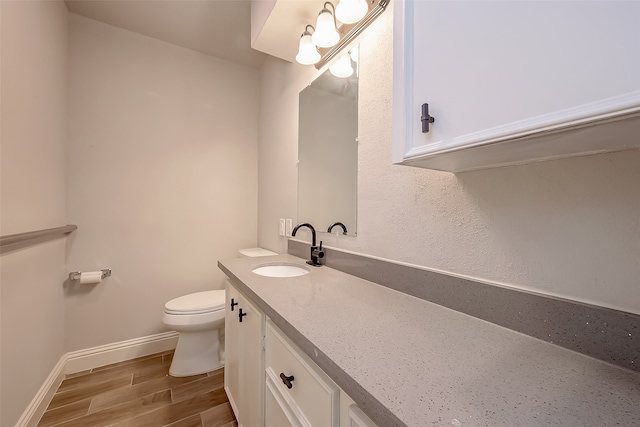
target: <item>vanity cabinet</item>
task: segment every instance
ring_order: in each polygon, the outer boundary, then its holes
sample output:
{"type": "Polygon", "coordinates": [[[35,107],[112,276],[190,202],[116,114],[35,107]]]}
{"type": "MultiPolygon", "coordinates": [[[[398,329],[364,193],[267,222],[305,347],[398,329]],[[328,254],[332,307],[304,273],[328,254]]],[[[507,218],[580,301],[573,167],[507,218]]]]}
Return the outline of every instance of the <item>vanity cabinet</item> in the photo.
{"type": "Polygon", "coordinates": [[[240,427],[310,427],[314,426],[331,427],[376,427],[342,390],[228,279],[226,285],[225,342],[225,390],[240,427]]]}
{"type": "Polygon", "coordinates": [[[226,285],[225,342],[225,390],[240,426],[251,427],[263,425],[264,380],[263,345],[265,315],[250,302],[228,279],[226,285]]]}
{"type": "Polygon", "coordinates": [[[640,147],[640,42],[640,2],[434,1],[394,0],[394,59],[393,162],[400,164],[456,172],[640,147]],[[423,115],[422,106],[428,103],[428,115],[423,115]],[[422,128],[423,117],[428,125],[425,134],[422,128]],[[429,123],[428,116],[434,116],[434,123],[429,123]]]}

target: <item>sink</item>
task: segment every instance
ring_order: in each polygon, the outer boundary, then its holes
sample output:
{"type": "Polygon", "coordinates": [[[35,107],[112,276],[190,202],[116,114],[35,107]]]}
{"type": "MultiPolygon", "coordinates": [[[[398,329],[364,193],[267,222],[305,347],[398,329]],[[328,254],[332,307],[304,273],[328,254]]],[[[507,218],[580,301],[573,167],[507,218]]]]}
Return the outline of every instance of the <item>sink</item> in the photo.
{"type": "Polygon", "coordinates": [[[268,277],[281,277],[279,278],[295,277],[304,275],[309,274],[310,271],[307,267],[295,264],[280,263],[276,264],[268,264],[255,267],[252,272],[258,275],[268,277]]]}

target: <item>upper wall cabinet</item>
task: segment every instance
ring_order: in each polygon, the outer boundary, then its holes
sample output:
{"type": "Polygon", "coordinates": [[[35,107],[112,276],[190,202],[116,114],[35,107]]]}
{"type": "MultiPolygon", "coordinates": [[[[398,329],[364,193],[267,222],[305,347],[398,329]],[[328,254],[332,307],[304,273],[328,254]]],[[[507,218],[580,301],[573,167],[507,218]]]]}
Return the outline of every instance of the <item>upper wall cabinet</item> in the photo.
{"type": "Polygon", "coordinates": [[[428,1],[394,0],[394,163],[447,171],[456,172],[640,147],[640,2],[592,1],[428,1]],[[428,104],[428,115],[423,113],[423,104],[428,104]]]}

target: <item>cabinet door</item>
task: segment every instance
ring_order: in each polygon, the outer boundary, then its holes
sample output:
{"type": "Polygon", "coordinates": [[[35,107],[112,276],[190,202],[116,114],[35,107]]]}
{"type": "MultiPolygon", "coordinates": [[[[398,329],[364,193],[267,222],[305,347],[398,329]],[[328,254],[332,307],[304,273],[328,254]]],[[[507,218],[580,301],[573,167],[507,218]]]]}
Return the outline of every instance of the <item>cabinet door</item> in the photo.
{"type": "Polygon", "coordinates": [[[348,410],[350,419],[350,427],[377,427],[375,423],[356,405],[351,405],[348,410]]]}
{"type": "Polygon", "coordinates": [[[225,378],[225,389],[238,421],[239,426],[250,427],[263,426],[264,402],[264,369],[263,360],[264,314],[248,301],[231,283],[227,280],[227,301],[225,317],[225,351],[226,355],[225,378]]]}
{"type": "Polygon", "coordinates": [[[241,398],[240,389],[240,363],[239,356],[240,352],[238,339],[239,335],[239,324],[237,320],[238,309],[239,293],[231,284],[227,279],[226,284],[225,326],[225,364],[224,379],[225,389],[231,405],[237,417],[239,411],[237,399],[241,398]]]}
{"type": "Polygon", "coordinates": [[[394,103],[402,104],[401,110],[396,110],[395,137],[403,139],[394,146],[394,162],[400,162],[409,158],[474,147],[529,135],[533,133],[573,127],[592,119],[604,120],[628,114],[630,107],[637,109],[640,91],[640,24],[640,3],[607,1],[600,2],[566,1],[551,2],[531,1],[427,1],[399,0],[393,2],[397,12],[394,24],[394,103]],[[420,119],[422,103],[429,103],[429,112],[435,119],[428,133],[422,133],[420,119]]]}
{"type": "Polygon", "coordinates": [[[263,426],[264,392],[264,367],[263,334],[264,315],[246,299],[242,299],[239,307],[242,311],[242,322],[238,321],[238,334],[240,354],[240,404],[239,409],[240,415],[238,419],[240,425],[246,427],[263,426]]]}

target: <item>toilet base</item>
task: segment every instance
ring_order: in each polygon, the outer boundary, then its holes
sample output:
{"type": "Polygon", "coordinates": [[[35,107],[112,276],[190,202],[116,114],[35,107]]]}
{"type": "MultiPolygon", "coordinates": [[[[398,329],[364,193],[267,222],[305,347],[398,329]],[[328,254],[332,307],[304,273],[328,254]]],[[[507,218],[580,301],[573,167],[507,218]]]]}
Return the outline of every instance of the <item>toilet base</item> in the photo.
{"type": "Polygon", "coordinates": [[[224,367],[224,327],[210,330],[193,332],[180,332],[177,345],[169,371],[169,375],[176,377],[182,377],[202,374],[224,367]]]}

